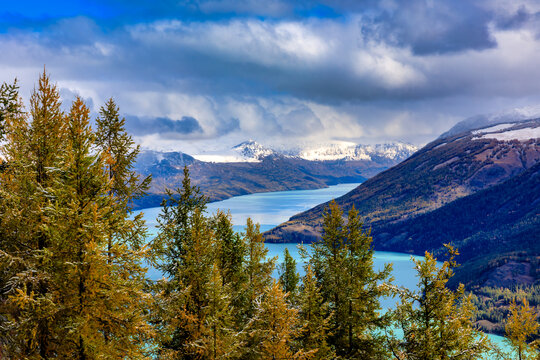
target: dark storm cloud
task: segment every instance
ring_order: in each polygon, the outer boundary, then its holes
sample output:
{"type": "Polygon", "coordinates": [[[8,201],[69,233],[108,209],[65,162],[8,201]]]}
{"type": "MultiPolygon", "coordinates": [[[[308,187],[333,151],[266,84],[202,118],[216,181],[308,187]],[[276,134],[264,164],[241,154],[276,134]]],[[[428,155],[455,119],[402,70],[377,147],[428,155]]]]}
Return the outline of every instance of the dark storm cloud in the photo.
{"type": "Polygon", "coordinates": [[[165,117],[158,117],[154,118],[131,116],[126,116],[126,128],[135,135],[162,134],[168,134],[172,136],[177,135],[188,135],[197,133],[199,134],[204,131],[198,121],[194,118],[189,116],[184,116],[179,120],[175,120],[165,117]]]}
{"type": "Polygon", "coordinates": [[[524,6],[521,6],[515,13],[511,14],[503,14],[496,19],[496,23],[499,29],[513,29],[518,28],[522,26],[532,18],[535,17],[535,14],[531,14],[524,6]]]}
{"type": "Polygon", "coordinates": [[[232,132],[240,130],[240,123],[238,118],[229,118],[228,120],[224,119],[220,119],[220,120],[216,127],[216,131],[219,136],[231,133],[232,132]]]}
{"type": "MultiPolygon", "coordinates": [[[[315,3],[287,2],[287,7],[280,1],[264,3],[249,1],[239,3],[228,1],[165,2],[152,6],[146,1],[131,2],[130,14],[148,12],[148,18],[163,16],[165,9],[171,9],[171,16],[185,14],[191,20],[175,19],[119,24],[113,29],[104,28],[102,18],[74,17],[61,19],[30,35],[10,34],[8,38],[23,44],[39,41],[30,48],[26,63],[36,59],[61,76],[91,81],[130,82],[132,89],[185,92],[210,96],[223,96],[231,94],[263,96],[281,96],[286,95],[328,103],[385,99],[400,101],[446,96],[473,89],[469,83],[475,81],[466,67],[457,73],[443,72],[430,56],[447,54],[451,56],[470,50],[496,49],[497,43],[487,26],[492,20],[500,28],[514,28],[524,26],[533,16],[524,5],[508,15],[496,12],[469,0],[437,1],[416,0],[385,2],[327,1],[322,6],[348,16],[340,19],[310,17],[305,19],[279,21],[249,18],[235,18],[231,11],[236,8],[238,13],[263,14],[278,8],[285,14],[296,14],[316,9],[315,3]],[[229,19],[198,21],[188,16],[204,12],[230,12],[229,19]]],[[[107,2],[113,18],[127,7],[128,1],[107,2]]],[[[18,52],[6,52],[4,63],[17,63],[18,52]]]]}
{"type": "MultiPolygon", "coordinates": [[[[535,59],[540,50],[537,39],[540,20],[534,1],[476,0],[297,1],[219,0],[184,1],[98,0],[92,8],[83,7],[82,2],[71,2],[58,13],[53,10],[61,1],[46,2],[35,1],[30,12],[14,1],[0,11],[0,74],[8,79],[21,75],[32,83],[45,64],[49,73],[67,89],[84,89],[80,92],[101,105],[110,95],[118,99],[122,110],[132,114],[166,114],[171,117],[129,117],[128,126],[135,135],[158,134],[169,137],[210,138],[247,131],[277,134],[321,133],[328,131],[330,120],[340,122],[342,117],[382,130],[404,128],[415,121],[415,114],[401,115],[401,109],[414,109],[414,103],[422,103],[425,109],[438,110],[436,103],[458,98],[472,99],[466,104],[474,104],[483,98],[487,103],[496,99],[533,99],[540,91],[540,74],[535,59]],[[386,127],[384,120],[365,120],[377,111],[366,111],[361,117],[356,111],[338,111],[352,104],[358,107],[393,108],[394,125],[386,127]]],[[[421,116],[431,118],[427,110],[421,116]]]]}

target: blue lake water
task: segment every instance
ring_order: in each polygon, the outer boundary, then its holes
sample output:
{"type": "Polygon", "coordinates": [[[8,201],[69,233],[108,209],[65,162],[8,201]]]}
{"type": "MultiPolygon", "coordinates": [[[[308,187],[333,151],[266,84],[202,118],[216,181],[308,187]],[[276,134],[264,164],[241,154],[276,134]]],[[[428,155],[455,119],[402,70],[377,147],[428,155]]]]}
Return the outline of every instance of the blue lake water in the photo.
{"type": "MultiPolygon", "coordinates": [[[[242,231],[248,217],[260,224],[262,233],[281,223],[285,222],[292,216],[298,213],[309,209],[319,204],[341,196],[355,188],[360,184],[355,184],[341,184],[322,189],[286,191],[253,194],[235,197],[225,200],[208,204],[207,211],[211,215],[218,210],[229,211],[236,231],[242,231]]],[[[376,269],[380,269],[387,263],[393,263],[393,269],[394,285],[404,286],[410,289],[415,289],[417,285],[416,271],[410,255],[401,253],[385,252],[376,251],[375,254],[374,265],[376,269]]],[[[268,257],[278,257],[278,264],[286,247],[296,260],[300,275],[304,274],[303,263],[298,251],[297,244],[289,243],[273,244],[267,243],[268,257]]],[[[155,236],[157,223],[156,219],[161,211],[160,206],[137,211],[143,213],[149,229],[149,236],[155,236]]],[[[386,298],[381,300],[382,308],[393,308],[398,299],[386,298]]],[[[504,337],[489,335],[490,340],[502,346],[504,337]]],[[[148,274],[151,279],[157,279],[162,276],[154,269],[150,269],[148,274]]],[[[276,271],[273,276],[278,276],[276,271]]]]}

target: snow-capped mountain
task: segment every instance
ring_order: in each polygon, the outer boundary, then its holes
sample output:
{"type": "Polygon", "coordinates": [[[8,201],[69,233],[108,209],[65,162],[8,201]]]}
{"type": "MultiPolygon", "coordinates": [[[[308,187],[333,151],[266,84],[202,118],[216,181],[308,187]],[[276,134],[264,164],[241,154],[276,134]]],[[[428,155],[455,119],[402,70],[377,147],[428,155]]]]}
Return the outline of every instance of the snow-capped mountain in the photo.
{"type": "Polygon", "coordinates": [[[538,121],[533,121],[526,122],[519,122],[500,124],[486,128],[475,130],[471,132],[474,135],[473,140],[480,139],[495,139],[501,141],[516,141],[525,142],[534,139],[540,138],[540,127],[538,121]]]}
{"type": "Polygon", "coordinates": [[[253,140],[249,140],[241,143],[233,147],[232,150],[236,152],[240,155],[245,159],[250,160],[259,160],[259,161],[268,156],[275,155],[279,154],[276,151],[262,145],[253,140]]]}
{"type": "Polygon", "coordinates": [[[511,109],[509,110],[496,113],[487,114],[474,116],[459,122],[446,132],[441,134],[439,138],[443,138],[471,130],[499,124],[526,121],[531,119],[540,118],[540,105],[532,106],[511,109]]]}
{"type": "Polygon", "coordinates": [[[306,160],[345,160],[349,161],[354,160],[372,160],[374,161],[383,159],[395,161],[401,161],[407,158],[418,149],[415,145],[400,143],[394,143],[370,145],[361,145],[348,142],[337,142],[335,143],[323,144],[308,146],[298,151],[296,156],[306,160]]]}
{"type": "Polygon", "coordinates": [[[219,162],[257,162],[268,156],[279,156],[291,158],[298,158],[310,161],[326,161],[339,160],[352,161],[357,160],[380,161],[389,161],[398,162],[407,158],[418,149],[415,145],[400,143],[393,143],[370,145],[361,145],[350,142],[346,142],[342,141],[329,143],[311,144],[307,144],[291,146],[284,145],[277,147],[271,147],[265,146],[253,140],[249,140],[241,143],[233,147],[228,151],[220,154],[209,154],[209,153],[194,155],[195,158],[202,161],[219,162]]]}
{"type": "Polygon", "coordinates": [[[342,183],[361,182],[396,164],[409,156],[416,150],[415,146],[400,143],[372,145],[359,145],[348,142],[338,142],[323,144],[307,144],[292,146],[270,147],[250,140],[231,147],[224,152],[214,148],[203,150],[192,156],[178,151],[166,151],[144,150],[139,155],[135,168],[142,176],[152,175],[153,180],[148,196],[136,203],[138,207],[158,206],[161,202],[165,188],[177,188],[183,176],[183,167],[188,165],[193,182],[212,200],[222,200],[230,197],[258,192],[310,189],[314,189],[342,183]]]}

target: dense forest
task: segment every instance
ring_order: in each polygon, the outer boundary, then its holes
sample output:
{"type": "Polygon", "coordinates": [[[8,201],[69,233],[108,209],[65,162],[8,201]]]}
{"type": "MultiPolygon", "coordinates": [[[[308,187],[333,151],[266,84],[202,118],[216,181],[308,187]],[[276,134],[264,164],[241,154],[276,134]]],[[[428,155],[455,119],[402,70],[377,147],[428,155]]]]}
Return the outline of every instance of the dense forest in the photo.
{"type": "Polygon", "coordinates": [[[207,200],[191,182],[186,167],[181,188],[169,191],[162,205],[158,235],[150,240],[141,216],[132,216],[133,201],[143,196],[152,179],[139,177],[132,168],[139,150],[125,129],[125,122],[112,98],[103,104],[92,128],[89,108],[77,97],[68,113],[63,112],[57,88],[44,71],[25,109],[19,96],[17,83],[3,84],[0,90],[0,129],[2,137],[0,183],[0,358],[13,359],[335,359],[538,359],[537,343],[533,340],[540,326],[531,299],[516,292],[508,294],[509,305],[505,320],[505,333],[515,353],[507,354],[494,346],[476,327],[478,297],[466,293],[463,285],[453,289],[446,286],[456,267],[457,250],[449,246],[441,267],[430,253],[415,263],[418,274],[418,291],[393,286],[391,264],[380,271],[374,271],[372,239],[353,207],[346,218],[334,202],[325,210],[322,238],[303,251],[306,276],[297,275],[295,260],[285,251],[283,262],[278,267],[279,279],[272,278],[277,259],[268,257],[259,226],[248,219],[245,232],[235,233],[228,213],[205,214],[207,200]],[[401,303],[393,310],[382,309],[379,300],[383,296],[399,297],[401,303]],[[151,282],[145,275],[149,265],[161,270],[163,279],[151,282]]]}

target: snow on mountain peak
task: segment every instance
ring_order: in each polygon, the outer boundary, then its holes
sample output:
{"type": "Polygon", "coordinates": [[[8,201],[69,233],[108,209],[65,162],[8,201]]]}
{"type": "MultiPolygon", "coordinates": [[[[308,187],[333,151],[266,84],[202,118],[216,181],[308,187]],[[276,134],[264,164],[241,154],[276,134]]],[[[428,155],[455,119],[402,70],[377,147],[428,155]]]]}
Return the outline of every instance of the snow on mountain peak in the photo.
{"type": "Polygon", "coordinates": [[[540,138],[540,126],[535,126],[540,124],[537,122],[536,124],[532,123],[527,126],[514,126],[517,124],[507,124],[494,126],[489,128],[472,131],[472,135],[478,135],[472,139],[474,140],[483,139],[495,139],[499,141],[511,141],[515,140],[520,141],[527,141],[531,139],[536,139],[540,138]]]}
{"type": "Polygon", "coordinates": [[[526,121],[532,119],[540,118],[540,105],[530,106],[512,109],[496,113],[474,116],[459,122],[446,132],[442,134],[439,138],[443,138],[459,134],[459,133],[475,129],[506,123],[514,123],[526,121]]]}
{"type": "Polygon", "coordinates": [[[373,145],[361,145],[349,142],[335,142],[331,143],[310,145],[297,150],[295,156],[308,160],[317,160],[321,161],[328,160],[374,160],[382,158],[395,161],[400,161],[406,159],[419,148],[413,145],[402,143],[379,144],[373,145]]]}
{"type": "Polygon", "coordinates": [[[244,159],[249,160],[249,159],[254,160],[260,161],[265,157],[276,154],[275,151],[260,144],[253,140],[249,140],[241,143],[231,149],[240,154],[244,159]]]}
{"type": "Polygon", "coordinates": [[[270,148],[259,143],[253,140],[249,140],[232,147],[229,151],[217,153],[207,153],[194,156],[197,160],[215,162],[258,162],[268,156],[281,156],[293,158],[299,158],[311,161],[320,161],[343,160],[347,161],[358,160],[382,160],[401,161],[407,158],[418,149],[416,146],[403,143],[394,143],[371,145],[361,145],[350,142],[342,141],[338,141],[318,144],[314,143],[295,145],[291,146],[285,145],[270,148]]]}

